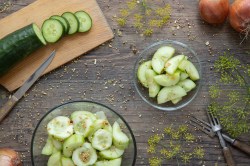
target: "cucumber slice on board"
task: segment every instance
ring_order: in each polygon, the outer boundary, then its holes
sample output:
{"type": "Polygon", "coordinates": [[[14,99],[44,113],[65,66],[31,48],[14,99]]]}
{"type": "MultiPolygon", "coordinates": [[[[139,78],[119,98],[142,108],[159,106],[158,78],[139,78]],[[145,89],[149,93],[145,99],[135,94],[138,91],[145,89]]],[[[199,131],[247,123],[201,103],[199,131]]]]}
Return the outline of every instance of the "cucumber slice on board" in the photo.
{"type": "Polygon", "coordinates": [[[145,75],[146,73],[146,78],[149,89],[149,97],[153,97],[157,96],[157,95],[160,90],[161,86],[154,80],[154,76],[158,75],[157,74],[155,71],[151,69],[147,69],[145,75]]]}
{"type": "Polygon", "coordinates": [[[114,146],[111,146],[109,149],[101,151],[99,154],[102,158],[107,159],[114,159],[118,158],[122,156],[124,152],[124,150],[119,149],[114,146]]]}
{"type": "Polygon", "coordinates": [[[121,158],[119,158],[112,160],[108,160],[100,161],[96,162],[94,166],[121,166],[122,160],[121,158]]]}
{"type": "Polygon", "coordinates": [[[48,161],[47,166],[61,166],[62,165],[61,162],[61,152],[58,152],[53,154],[49,157],[48,161]]]}
{"type": "Polygon", "coordinates": [[[61,159],[62,165],[63,166],[75,166],[75,165],[72,160],[71,158],[62,157],[61,159]]]}
{"type": "Polygon", "coordinates": [[[45,145],[42,150],[41,154],[46,155],[51,155],[53,152],[53,147],[54,149],[53,144],[51,138],[48,138],[45,145]]]}
{"type": "Polygon", "coordinates": [[[71,157],[73,153],[73,151],[77,148],[78,148],[83,145],[84,141],[84,138],[80,135],[75,134],[71,136],[67,139],[65,141],[63,145],[63,155],[66,157],[71,157]]]}
{"type": "Polygon", "coordinates": [[[59,21],[55,19],[48,19],[44,21],[41,30],[42,28],[42,32],[43,36],[48,43],[54,43],[56,42],[63,36],[64,32],[64,28],[63,24],[59,21]]]}
{"type": "Polygon", "coordinates": [[[160,48],[155,52],[155,53],[152,59],[152,66],[155,72],[159,74],[163,71],[165,64],[167,61],[169,59],[174,55],[175,51],[176,50],[172,47],[168,46],[164,46],[160,48]]]}
{"type": "Polygon", "coordinates": [[[16,31],[9,34],[0,40],[0,76],[4,74],[10,70],[14,65],[41,47],[47,44],[39,28],[35,23],[28,25],[16,31]]]}
{"type": "Polygon", "coordinates": [[[158,94],[157,99],[158,104],[162,104],[166,102],[174,99],[183,97],[183,96],[187,95],[186,91],[181,87],[177,85],[173,85],[175,86],[171,86],[162,88],[158,94]]]}
{"type": "Polygon", "coordinates": [[[73,134],[73,124],[71,123],[69,118],[64,116],[58,116],[53,119],[48,123],[47,128],[48,134],[56,138],[56,139],[63,140],[69,137],[73,134]]]}
{"type": "Polygon", "coordinates": [[[68,33],[69,34],[73,34],[77,32],[79,28],[79,22],[77,18],[73,13],[69,12],[66,12],[62,14],[62,18],[63,16],[68,22],[70,26],[68,33]]]}
{"type": "Polygon", "coordinates": [[[92,147],[100,151],[105,150],[111,147],[112,143],[112,133],[108,131],[103,129],[100,129],[96,131],[93,136],[92,141],[92,147]]]}
{"type": "Polygon", "coordinates": [[[78,20],[79,24],[78,32],[86,32],[90,30],[92,26],[92,20],[89,14],[84,11],[78,11],[74,13],[78,20]]]}
{"type": "Polygon", "coordinates": [[[122,149],[126,149],[128,147],[129,143],[129,139],[127,135],[123,132],[122,131],[118,122],[114,122],[113,127],[113,143],[117,148],[122,149]]]}
{"type": "Polygon", "coordinates": [[[152,61],[151,60],[149,61],[144,62],[141,64],[140,65],[137,72],[137,76],[140,82],[144,87],[148,88],[148,84],[146,78],[146,74],[145,74],[147,69],[151,69],[152,68],[151,63],[152,65],[152,61]]]}
{"type": "Polygon", "coordinates": [[[72,159],[75,165],[80,166],[87,166],[92,165],[97,161],[97,157],[96,150],[92,147],[90,143],[85,143],[81,146],[83,147],[78,148],[73,152],[72,159]]]}
{"type": "Polygon", "coordinates": [[[70,26],[68,21],[63,17],[58,15],[54,15],[49,18],[54,19],[55,19],[59,21],[63,24],[64,28],[65,32],[64,30],[64,34],[67,34],[69,30],[70,26]]]}

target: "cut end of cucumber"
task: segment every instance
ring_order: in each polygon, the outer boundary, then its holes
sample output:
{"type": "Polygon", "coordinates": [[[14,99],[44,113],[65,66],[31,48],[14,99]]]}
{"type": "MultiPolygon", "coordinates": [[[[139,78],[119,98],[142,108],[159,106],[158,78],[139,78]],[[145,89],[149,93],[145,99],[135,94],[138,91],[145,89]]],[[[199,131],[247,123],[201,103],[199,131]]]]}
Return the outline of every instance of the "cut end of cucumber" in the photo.
{"type": "Polygon", "coordinates": [[[77,18],[79,22],[79,25],[78,32],[86,32],[90,30],[92,26],[92,20],[89,14],[84,11],[77,11],[75,14],[75,15],[77,18]]]}
{"type": "Polygon", "coordinates": [[[40,41],[45,45],[47,44],[47,43],[44,38],[40,29],[34,22],[33,25],[32,23],[33,29],[40,41]]]}

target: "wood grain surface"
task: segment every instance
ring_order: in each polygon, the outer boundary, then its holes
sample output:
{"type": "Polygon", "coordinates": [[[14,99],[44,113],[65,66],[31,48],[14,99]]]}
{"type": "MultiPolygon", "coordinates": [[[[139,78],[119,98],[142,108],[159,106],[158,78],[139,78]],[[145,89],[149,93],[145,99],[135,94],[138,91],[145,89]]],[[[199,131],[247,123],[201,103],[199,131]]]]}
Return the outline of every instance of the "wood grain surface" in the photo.
{"type": "MultiPolygon", "coordinates": [[[[97,0],[107,20],[115,34],[115,38],[111,41],[91,51],[86,55],[80,57],[45,75],[32,87],[24,98],[16,105],[12,111],[0,125],[0,147],[10,147],[20,152],[25,166],[31,165],[30,151],[32,134],[39,120],[50,109],[62,103],[75,100],[93,100],[104,104],[112,108],[123,116],[132,128],[137,142],[138,152],[136,165],[141,166],[148,166],[151,155],[147,153],[147,141],[150,136],[157,133],[162,133],[164,128],[172,124],[175,127],[185,123],[188,115],[192,114],[197,117],[207,120],[206,115],[204,111],[209,103],[208,86],[214,84],[216,79],[213,67],[215,59],[222,53],[229,50],[245,64],[249,64],[250,40],[245,40],[241,45],[242,36],[233,30],[227,22],[220,26],[212,26],[205,23],[201,20],[197,9],[198,1],[194,0],[164,0],[165,3],[169,3],[172,7],[172,14],[169,23],[161,29],[155,32],[152,37],[145,37],[135,30],[128,21],[128,26],[120,28],[114,20],[119,12],[125,5],[124,1],[120,0],[97,0]],[[153,108],[145,103],[136,92],[133,83],[133,66],[140,52],[153,43],[157,41],[167,39],[176,40],[186,44],[196,51],[201,61],[203,71],[202,87],[197,97],[189,105],[182,109],[172,112],[164,112],[153,108]],[[177,30],[177,24],[183,25],[177,30]],[[211,47],[205,45],[208,41],[211,47]]],[[[195,130],[191,127],[190,129],[195,136],[199,138],[196,144],[203,147],[205,151],[205,155],[203,159],[192,159],[187,165],[181,161],[172,160],[164,161],[163,165],[170,166],[186,165],[195,166],[224,166],[226,165],[218,139],[209,137],[203,133],[195,130]]],[[[34,2],[34,0],[10,0],[14,4],[8,10],[0,13],[0,18],[4,18],[13,13],[34,2]]],[[[232,153],[236,163],[239,166],[249,166],[250,160],[249,156],[232,147],[232,153]]],[[[0,88],[0,105],[4,104],[10,94],[4,88],[0,88]]],[[[249,145],[250,143],[250,134],[245,134],[237,138],[249,145]]],[[[233,87],[225,86],[225,90],[233,90],[233,87]]],[[[186,148],[193,148],[193,144],[186,144],[186,148]]],[[[160,3],[163,1],[154,1],[160,3]]]]}
{"type": "Polygon", "coordinates": [[[38,67],[49,55],[55,48],[56,52],[56,55],[53,61],[44,73],[47,73],[52,70],[68,62],[105,42],[113,37],[113,33],[105,19],[102,12],[97,4],[96,0],[52,0],[38,0],[33,3],[10,15],[0,20],[0,25],[2,25],[0,33],[0,38],[1,38],[14,31],[25,26],[34,22],[41,28],[43,21],[53,15],[60,15],[66,11],[75,12],[79,10],[84,10],[90,14],[92,18],[93,23],[93,27],[89,32],[85,33],[79,33],[65,37],[55,44],[50,44],[38,50],[16,65],[7,74],[0,78],[0,84],[10,91],[12,91],[21,86],[24,82],[38,67]]]}

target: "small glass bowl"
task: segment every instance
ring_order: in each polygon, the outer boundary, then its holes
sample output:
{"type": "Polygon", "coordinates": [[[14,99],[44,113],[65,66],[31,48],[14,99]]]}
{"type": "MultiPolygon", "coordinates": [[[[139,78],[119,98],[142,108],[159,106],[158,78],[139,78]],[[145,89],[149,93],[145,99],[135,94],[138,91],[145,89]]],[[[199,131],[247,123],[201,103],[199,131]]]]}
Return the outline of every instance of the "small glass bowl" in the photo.
{"type": "Polygon", "coordinates": [[[110,108],[102,104],[96,102],[90,101],[74,101],[72,102],[66,103],[58,106],[54,108],[47,112],[39,122],[37,125],[33,134],[31,146],[31,153],[32,165],[35,166],[43,166],[47,165],[48,159],[49,157],[41,154],[42,149],[45,144],[48,137],[46,126],[47,125],[49,121],[58,116],[65,116],[70,117],[71,113],[75,111],[83,110],[88,111],[92,113],[95,113],[99,111],[103,111],[106,114],[107,118],[111,125],[116,121],[118,121],[118,122],[122,128],[124,133],[129,137],[130,141],[129,147],[126,149],[122,157],[122,166],[134,166],[136,161],[137,151],[136,143],[135,138],[131,129],[128,124],[123,117],[116,112],[110,108]]]}
{"type": "Polygon", "coordinates": [[[161,41],[153,44],[146,48],[139,56],[135,64],[134,69],[134,82],[135,88],[138,93],[143,100],[151,106],[160,110],[168,111],[172,111],[180,109],[184,107],[190,103],[197,95],[200,89],[201,85],[201,64],[199,59],[196,53],[188,46],[180,42],[176,41],[167,40],[165,41],[161,41]],[[176,104],[171,103],[173,102],[167,102],[163,104],[158,104],[156,98],[150,98],[148,93],[148,89],[143,86],[142,85],[139,81],[137,77],[137,71],[140,64],[145,61],[151,60],[155,52],[162,46],[171,46],[175,48],[175,55],[182,54],[188,56],[188,60],[192,62],[195,66],[198,71],[200,76],[199,80],[195,81],[196,85],[196,88],[187,93],[187,95],[183,97],[183,99],[179,102],[176,104]]]}

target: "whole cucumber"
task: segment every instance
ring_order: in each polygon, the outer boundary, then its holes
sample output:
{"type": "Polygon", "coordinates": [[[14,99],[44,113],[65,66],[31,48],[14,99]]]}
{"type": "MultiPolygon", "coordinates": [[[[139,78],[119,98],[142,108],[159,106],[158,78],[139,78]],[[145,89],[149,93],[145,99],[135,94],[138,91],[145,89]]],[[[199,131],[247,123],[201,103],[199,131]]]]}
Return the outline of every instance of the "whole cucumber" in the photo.
{"type": "Polygon", "coordinates": [[[17,63],[36,50],[44,45],[46,45],[46,43],[44,39],[40,30],[36,24],[32,23],[32,24],[26,26],[10,34],[9,34],[0,40],[0,76],[4,74],[8,71],[17,63]]]}

